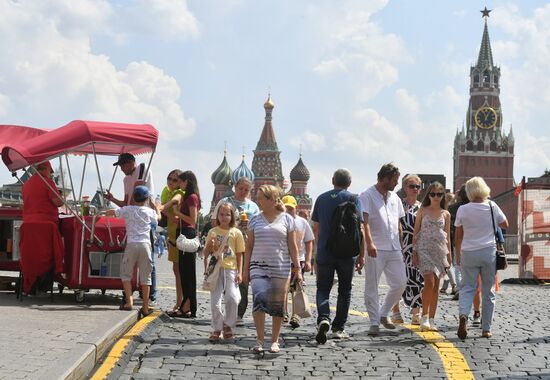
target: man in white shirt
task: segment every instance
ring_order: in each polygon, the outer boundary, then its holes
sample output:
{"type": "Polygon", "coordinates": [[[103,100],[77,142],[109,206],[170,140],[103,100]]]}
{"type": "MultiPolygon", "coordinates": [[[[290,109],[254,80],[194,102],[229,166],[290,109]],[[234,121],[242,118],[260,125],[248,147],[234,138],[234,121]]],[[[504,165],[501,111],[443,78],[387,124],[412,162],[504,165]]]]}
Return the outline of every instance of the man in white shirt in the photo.
{"type": "Polygon", "coordinates": [[[119,165],[121,170],[125,175],[123,180],[124,186],[124,196],[123,200],[116,199],[109,191],[106,191],[105,198],[114,203],[120,207],[133,204],[133,191],[136,186],[145,185],[148,189],[150,194],[150,200],[153,201],[154,188],[151,170],[145,173],[146,168],[144,163],[136,165],[135,157],[130,153],[123,153],[119,155],[117,162],[114,163],[113,166],[119,165]]]}
{"type": "Polygon", "coordinates": [[[395,325],[389,321],[387,316],[391,309],[400,299],[405,289],[407,280],[402,252],[399,219],[405,215],[401,200],[393,190],[397,184],[400,174],[398,168],[391,164],[384,164],[378,173],[377,178],[377,183],[364,191],[359,197],[362,207],[365,229],[367,253],[365,265],[365,302],[371,325],[368,334],[372,336],[378,335],[380,323],[387,329],[395,329],[395,325]],[[389,290],[381,307],[379,305],[379,296],[378,289],[380,278],[383,272],[385,275],[389,290]]]}

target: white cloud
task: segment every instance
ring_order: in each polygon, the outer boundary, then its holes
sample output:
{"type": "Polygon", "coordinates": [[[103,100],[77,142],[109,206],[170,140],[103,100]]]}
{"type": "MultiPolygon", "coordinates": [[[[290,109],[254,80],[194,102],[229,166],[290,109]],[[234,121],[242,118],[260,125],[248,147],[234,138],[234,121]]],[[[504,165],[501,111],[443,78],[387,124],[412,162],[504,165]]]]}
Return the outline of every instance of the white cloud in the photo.
{"type": "Polygon", "coordinates": [[[395,91],[397,104],[408,114],[409,118],[417,118],[420,110],[420,106],[417,97],[412,95],[404,88],[401,88],[395,91]]]}
{"type": "Polygon", "coordinates": [[[90,32],[103,32],[109,28],[109,19],[114,16],[113,9],[108,1],[102,0],[45,0],[47,1],[31,2],[24,5],[27,9],[34,8],[41,16],[36,15],[41,19],[48,19],[53,22],[62,34],[67,35],[86,35],[90,32]]]}
{"type": "Polygon", "coordinates": [[[1,99],[0,106],[6,119],[31,118],[35,120],[50,120],[50,127],[58,126],[72,119],[83,118],[128,122],[150,123],[169,134],[171,139],[189,136],[195,131],[195,122],[184,115],[179,102],[181,90],[175,79],[156,67],[145,62],[131,62],[123,69],[117,68],[106,55],[93,54],[90,42],[90,34],[85,33],[88,25],[101,22],[111,16],[113,10],[106,3],[80,0],[68,3],[61,2],[32,2],[26,3],[0,2],[0,11],[6,18],[0,27],[0,31],[3,37],[0,41],[0,50],[6,53],[0,57],[0,80],[4,93],[9,95],[9,100],[1,99]],[[82,29],[77,29],[76,24],[82,22],[82,29]]]}
{"type": "MultiPolygon", "coordinates": [[[[176,165],[177,152],[169,147],[175,142],[193,134],[196,128],[196,122],[184,114],[180,101],[181,89],[176,80],[161,69],[147,62],[129,62],[122,68],[115,66],[108,56],[94,53],[90,41],[94,33],[111,33],[106,28],[100,31],[103,20],[113,20],[115,11],[102,1],[40,2],[14,2],[0,0],[0,13],[4,21],[0,24],[0,50],[4,52],[0,57],[0,115],[5,123],[27,125],[44,128],[56,128],[74,119],[84,119],[120,122],[153,124],[159,130],[160,139],[153,167],[157,187],[164,185],[165,169],[176,165]],[[168,165],[163,167],[156,165],[157,161],[168,165]]],[[[98,181],[89,174],[85,181],[85,193],[94,194],[98,181]]],[[[102,170],[104,182],[110,175],[107,171],[112,161],[107,159],[107,164],[102,170]]],[[[113,190],[120,195],[122,182],[116,179],[113,190]]],[[[6,177],[2,182],[10,182],[6,177]]]]}
{"type": "Polygon", "coordinates": [[[508,61],[518,57],[518,55],[520,48],[516,42],[512,41],[495,41],[491,46],[494,57],[499,57],[499,60],[508,61]]]}
{"type": "Polygon", "coordinates": [[[188,8],[186,0],[138,0],[132,5],[119,9],[122,24],[139,33],[159,35],[165,38],[182,38],[189,37],[196,38],[199,34],[199,22],[188,8]]]}
{"type": "Polygon", "coordinates": [[[515,174],[524,175],[541,175],[545,169],[550,166],[550,141],[548,137],[548,131],[547,122],[550,118],[550,110],[547,106],[550,102],[550,76],[548,76],[548,63],[550,59],[550,3],[534,10],[531,16],[522,16],[517,6],[509,5],[500,9],[496,12],[492,21],[495,27],[500,27],[506,33],[505,42],[498,42],[492,44],[500,50],[494,52],[496,60],[504,59],[506,63],[501,66],[502,79],[501,84],[502,89],[501,100],[503,105],[504,121],[506,125],[513,123],[516,140],[515,174]]]}
{"type": "Polygon", "coordinates": [[[382,89],[395,83],[399,78],[398,63],[412,61],[401,38],[394,34],[384,32],[379,25],[371,20],[372,15],[381,10],[387,5],[387,1],[367,2],[347,1],[336,5],[321,6],[311,11],[310,18],[314,24],[316,32],[319,36],[320,52],[319,63],[314,65],[313,71],[320,75],[345,73],[356,83],[360,83],[358,93],[361,100],[370,100],[382,89]]]}
{"type": "Polygon", "coordinates": [[[322,75],[327,74],[331,74],[338,71],[346,71],[347,69],[344,63],[339,59],[334,59],[330,60],[322,61],[313,68],[313,71],[317,73],[322,75]]]}
{"type": "Polygon", "coordinates": [[[394,160],[396,156],[408,156],[407,152],[393,149],[409,143],[409,137],[402,130],[380,114],[375,109],[367,108],[357,112],[355,116],[354,125],[338,130],[334,142],[334,150],[337,152],[345,152],[353,156],[382,159],[388,161],[394,160]]]}
{"type": "Polygon", "coordinates": [[[297,136],[293,137],[290,143],[293,147],[302,149],[306,151],[318,152],[326,148],[325,137],[321,134],[307,130],[297,136]]]}

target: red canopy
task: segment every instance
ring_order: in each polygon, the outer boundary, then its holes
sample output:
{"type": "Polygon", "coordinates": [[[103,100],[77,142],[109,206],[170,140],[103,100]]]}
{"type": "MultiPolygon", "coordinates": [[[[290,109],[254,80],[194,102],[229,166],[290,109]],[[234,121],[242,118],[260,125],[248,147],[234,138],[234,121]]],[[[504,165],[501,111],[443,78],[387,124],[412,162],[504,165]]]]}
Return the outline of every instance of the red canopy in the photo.
{"type": "Polygon", "coordinates": [[[12,125],[0,125],[0,152],[4,146],[8,144],[15,144],[24,141],[28,140],[35,137],[43,134],[47,132],[47,130],[29,127],[24,126],[12,125]]]}
{"type": "Polygon", "coordinates": [[[67,153],[78,154],[88,154],[94,152],[101,155],[117,155],[124,152],[135,154],[145,153],[154,151],[158,140],[158,131],[152,126],[148,124],[131,124],[87,121],[75,120],[64,126],[47,132],[41,135],[21,142],[5,144],[2,150],[2,159],[10,171],[18,170],[29,165],[51,159],[67,153]]]}

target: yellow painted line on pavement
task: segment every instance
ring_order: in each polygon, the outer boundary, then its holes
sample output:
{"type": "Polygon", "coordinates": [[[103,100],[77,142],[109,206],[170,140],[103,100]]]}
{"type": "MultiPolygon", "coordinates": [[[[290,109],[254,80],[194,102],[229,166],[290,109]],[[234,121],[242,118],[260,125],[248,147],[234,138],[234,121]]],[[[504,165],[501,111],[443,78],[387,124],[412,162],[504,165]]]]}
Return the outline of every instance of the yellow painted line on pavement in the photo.
{"type": "MultiPolygon", "coordinates": [[[[439,356],[441,358],[442,364],[449,380],[470,380],[475,379],[472,373],[472,371],[462,353],[456,348],[452,342],[447,341],[445,337],[437,332],[425,331],[420,331],[420,327],[408,324],[402,324],[401,326],[409,330],[430,344],[439,356]]],[[[355,316],[364,318],[368,318],[368,313],[352,309],[349,309],[349,314],[355,316]]],[[[170,287],[166,286],[160,288],[171,289],[175,289],[175,287],[170,287]]],[[[316,308],[316,304],[310,303],[310,307],[316,308]]],[[[210,293],[206,291],[197,290],[197,292],[206,293],[210,293]]],[[[336,311],[336,307],[332,307],[329,309],[336,311]]]]}
{"type": "Polygon", "coordinates": [[[472,373],[472,371],[462,353],[456,348],[452,342],[447,341],[445,337],[437,332],[427,331],[420,331],[420,327],[408,324],[403,324],[402,326],[408,329],[420,337],[427,342],[431,344],[434,349],[440,357],[447,375],[448,379],[466,380],[475,379],[472,373]]]}
{"type": "Polygon", "coordinates": [[[105,379],[111,372],[122,355],[122,354],[130,342],[134,337],[138,335],[153,321],[162,313],[158,310],[156,310],[151,314],[141,319],[121,338],[117,341],[105,359],[103,363],[93,375],[90,379],[94,380],[105,379]]]}
{"type": "MultiPolygon", "coordinates": [[[[452,342],[447,341],[445,337],[437,332],[425,331],[420,331],[420,327],[408,324],[402,324],[401,326],[409,330],[417,335],[427,342],[431,344],[434,349],[441,359],[445,371],[449,380],[468,380],[475,379],[472,373],[472,371],[462,353],[456,348],[452,342]]],[[[350,309],[348,314],[365,318],[368,318],[368,313],[350,309]]],[[[316,304],[310,304],[310,307],[316,307],[316,304]]],[[[331,310],[335,311],[336,307],[331,307],[331,310]]]]}

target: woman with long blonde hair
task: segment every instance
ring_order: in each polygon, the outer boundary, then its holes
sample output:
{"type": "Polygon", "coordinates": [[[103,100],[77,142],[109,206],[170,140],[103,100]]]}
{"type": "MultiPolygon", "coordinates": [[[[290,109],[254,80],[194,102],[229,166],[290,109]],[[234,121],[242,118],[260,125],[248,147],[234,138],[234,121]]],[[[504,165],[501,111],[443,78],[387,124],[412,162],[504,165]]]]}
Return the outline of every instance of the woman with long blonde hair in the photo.
{"type": "Polygon", "coordinates": [[[272,316],[271,352],[276,353],[280,350],[278,341],[285,310],[284,311],[285,297],[287,296],[292,263],[296,281],[303,281],[300,266],[297,246],[295,239],[295,226],[293,218],[285,212],[285,208],[281,200],[281,190],[271,185],[262,185],[257,191],[257,199],[261,212],[250,220],[248,227],[248,238],[245,253],[245,260],[243,270],[243,282],[251,283],[254,297],[253,306],[253,317],[256,328],[257,338],[257,343],[253,349],[255,353],[263,352],[266,313],[272,316]]]}

